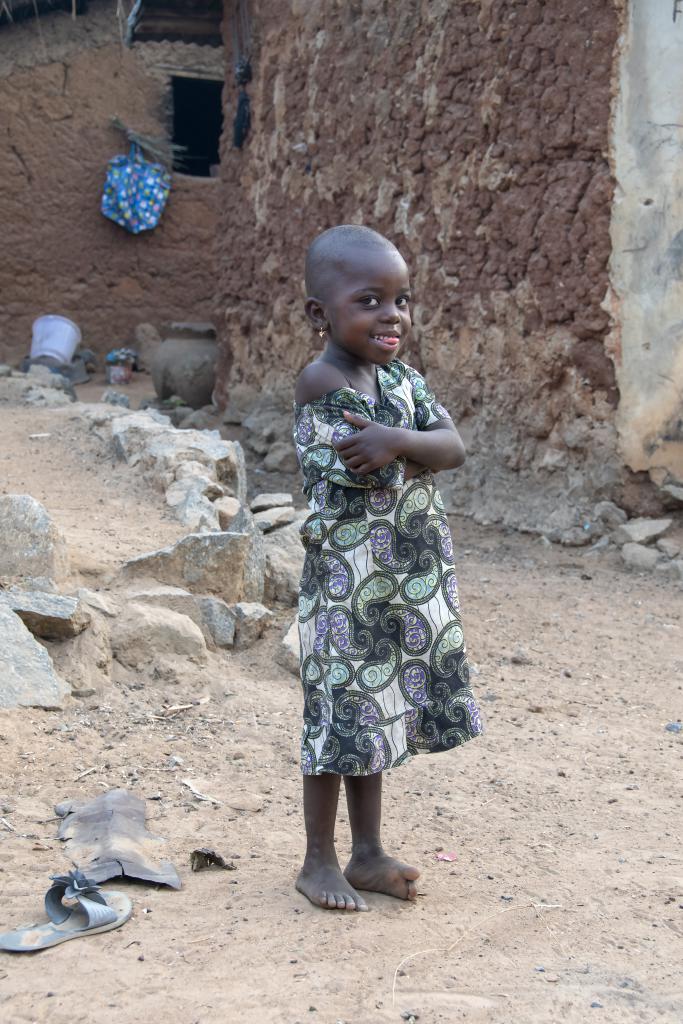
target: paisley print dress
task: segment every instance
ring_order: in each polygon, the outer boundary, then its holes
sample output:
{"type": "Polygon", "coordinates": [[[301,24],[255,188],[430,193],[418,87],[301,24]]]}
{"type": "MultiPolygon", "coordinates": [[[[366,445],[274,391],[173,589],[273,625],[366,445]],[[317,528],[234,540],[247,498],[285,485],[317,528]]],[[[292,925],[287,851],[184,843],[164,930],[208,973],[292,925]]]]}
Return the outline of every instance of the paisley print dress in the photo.
{"type": "Polygon", "coordinates": [[[400,458],[364,477],[346,468],[332,445],[357,430],[343,418],[344,409],[386,425],[422,430],[448,415],[418,372],[398,360],[377,369],[379,401],[345,386],[295,409],[294,437],[311,513],[300,527],[306,556],[300,584],[299,623],[304,710],[301,761],[303,774],[368,775],[405,763],[414,754],[450,750],[482,732],[479,711],[471,692],[450,535],[442,500],[428,469],[405,482],[405,459],[400,458]]]}

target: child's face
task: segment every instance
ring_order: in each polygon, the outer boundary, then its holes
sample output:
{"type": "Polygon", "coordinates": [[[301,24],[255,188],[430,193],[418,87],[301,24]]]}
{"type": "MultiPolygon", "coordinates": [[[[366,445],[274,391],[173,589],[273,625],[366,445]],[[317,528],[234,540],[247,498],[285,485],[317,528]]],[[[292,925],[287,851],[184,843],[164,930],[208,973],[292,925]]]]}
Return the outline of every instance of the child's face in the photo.
{"type": "Polygon", "coordinates": [[[396,357],[402,340],[406,338],[411,325],[409,276],[406,264],[397,252],[378,247],[360,250],[349,255],[332,277],[322,309],[327,323],[330,340],[363,362],[385,365],[396,357]]]}

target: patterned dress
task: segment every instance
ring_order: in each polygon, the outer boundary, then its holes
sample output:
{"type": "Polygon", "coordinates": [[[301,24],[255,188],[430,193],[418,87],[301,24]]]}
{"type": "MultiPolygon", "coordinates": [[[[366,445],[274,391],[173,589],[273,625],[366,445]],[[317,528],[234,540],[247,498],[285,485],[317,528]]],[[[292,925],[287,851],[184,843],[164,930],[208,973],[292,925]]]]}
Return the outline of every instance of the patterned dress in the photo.
{"type": "Polygon", "coordinates": [[[448,750],[481,733],[480,714],[471,691],[458,598],[451,537],[441,498],[429,469],[406,481],[404,457],[363,477],[346,468],[332,445],[357,430],[342,417],[345,409],[385,425],[422,430],[448,415],[418,372],[396,359],[377,371],[379,401],[345,386],[295,408],[294,438],[311,512],[300,529],[306,553],[298,603],[304,712],[301,767],[304,774],[368,775],[405,763],[414,754],[448,750]]]}

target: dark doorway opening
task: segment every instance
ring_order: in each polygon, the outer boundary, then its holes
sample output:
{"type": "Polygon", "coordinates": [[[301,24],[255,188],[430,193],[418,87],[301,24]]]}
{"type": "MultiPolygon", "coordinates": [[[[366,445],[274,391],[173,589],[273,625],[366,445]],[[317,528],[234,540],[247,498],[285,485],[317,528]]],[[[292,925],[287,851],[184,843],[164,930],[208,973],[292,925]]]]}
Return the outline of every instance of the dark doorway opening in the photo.
{"type": "Polygon", "coordinates": [[[172,81],[173,115],[173,143],[184,148],[174,159],[174,170],[194,176],[211,177],[211,168],[219,164],[219,145],[223,125],[222,96],[222,81],[181,76],[173,76],[172,81]]]}

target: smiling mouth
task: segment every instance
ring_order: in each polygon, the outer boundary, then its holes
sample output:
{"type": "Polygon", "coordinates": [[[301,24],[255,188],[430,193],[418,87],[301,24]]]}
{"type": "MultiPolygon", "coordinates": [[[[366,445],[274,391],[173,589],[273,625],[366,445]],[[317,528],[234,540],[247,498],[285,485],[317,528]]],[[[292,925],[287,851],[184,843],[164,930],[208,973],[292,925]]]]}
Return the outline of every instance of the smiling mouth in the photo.
{"type": "Polygon", "coordinates": [[[391,335],[377,335],[371,336],[371,340],[382,347],[393,350],[398,347],[400,340],[399,336],[393,334],[391,335]]]}

